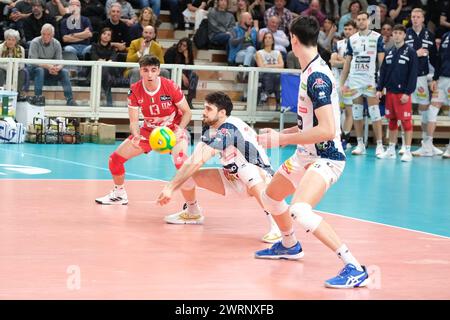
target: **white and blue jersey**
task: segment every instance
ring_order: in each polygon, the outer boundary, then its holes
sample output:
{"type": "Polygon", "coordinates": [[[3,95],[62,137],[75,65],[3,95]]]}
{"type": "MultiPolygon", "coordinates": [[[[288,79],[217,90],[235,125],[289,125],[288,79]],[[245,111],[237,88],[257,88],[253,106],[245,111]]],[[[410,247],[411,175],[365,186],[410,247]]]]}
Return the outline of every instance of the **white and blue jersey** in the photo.
{"type": "Polygon", "coordinates": [[[363,35],[359,32],[352,35],[347,42],[347,50],[346,55],[352,56],[348,78],[348,84],[351,89],[369,87],[367,86],[375,87],[376,85],[377,59],[378,53],[384,53],[384,48],[383,37],[378,33],[374,31],[369,31],[367,35],[363,35]]]}
{"type": "Polygon", "coordinates": [[[334,139],[314,144],[302,145],[298,145],[297,150],[300,154],[308,155],[326,159],[344,161],[345,155],[341,144],[341,140],[339,99],[335,84],[336,81],[329,67],[318,54],[303,71],[301,77],[298,100],[298,126],[300,131],[306,131],[318,125],[318,120],[315,114],[315,110],[327,105],[332,105],[336,131],[334,139]]]}
{"type": "Polygon", "coordinates": [[[238,170],[249,163],[261,168],[271,175],[273,175],[274,171],[271,166],[269,159],[263,147],[258,144],[257,139],[257,134],[252,128],[239,118],[230,115],[226,120],[217,130],[213,129],[208,126],[204,127],[201,139],[201,141],[216,150],[220,151],[220,158],[224,169],[230,174],[238,174],[238,170]]]}

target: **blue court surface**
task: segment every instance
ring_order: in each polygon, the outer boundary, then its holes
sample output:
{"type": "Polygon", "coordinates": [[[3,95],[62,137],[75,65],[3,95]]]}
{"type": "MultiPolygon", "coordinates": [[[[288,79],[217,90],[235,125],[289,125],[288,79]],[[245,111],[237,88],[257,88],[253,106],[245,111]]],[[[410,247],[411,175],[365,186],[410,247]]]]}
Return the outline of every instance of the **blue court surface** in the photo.
{"type": "MultiPolygon", "coordinates": [[[[351,156],[348,151],[347,165],[338,183],[332,186],[316,209],[326,212],[383,224],[425,232],[450,238],[450,160],[444,160],[440,157],[426,158],[415,158],[409,163],[403,163],[399,160],[377,160],[372,147],[366,156],[351,156]]],[[[100,145],[87,143],[79,145],[44,145],[26,144],[14,145],[0,144],[0,179],[42,179],[49,180],[56,179],[109,180],[108,160],[109,154],[118,146],[118,141],[115,145],[100,145]]],[[[134,180],[169,180],[175,173],[170,156],[153,153],[136,158],[126,163],[127,179],[134,180]]],[[[288,147],[270,152],[273,166],[275,169],[294,152],[294,147],[288,147]]],[[[216,161],[207,165],[218,166],[220,162],[216,161]]],[[[92,195],[93,199],[100,195],[92,195]]]]}

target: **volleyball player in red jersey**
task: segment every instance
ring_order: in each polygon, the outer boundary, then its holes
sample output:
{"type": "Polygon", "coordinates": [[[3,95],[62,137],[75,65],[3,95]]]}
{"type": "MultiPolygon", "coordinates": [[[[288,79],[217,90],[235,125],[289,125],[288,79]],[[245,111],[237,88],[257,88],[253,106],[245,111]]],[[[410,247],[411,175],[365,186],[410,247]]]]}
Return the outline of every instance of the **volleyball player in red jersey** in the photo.
{"type": "Polygon", "coordinates": [[[167,126],[173,130],[178,141],[172,150],[172,155],[176,168],[180,168],[187,156],[188,138],[186,127],[192,118],[192,112],[181,90],[173,81],[160,76],[160,63],[157,57],[150,55],[145,55],[139,60],[141,80],[131,85],[128,95],[128,109],[130,121],[130,130],[131,134],[111,155],[109,159],[109,167],[114,183],[114,188],[108,195],[95,199],[97,203],[106,205],[117,204],[124,205],[128,204],[128,198],[124,187],[125,175],[124,163],[128,160],[144,153],[149,153],[151,149],[148,138],[153,129],[160,126],[167,126]],[[139,127],[139,110],[144,118],[143,126],[139,127]]]}

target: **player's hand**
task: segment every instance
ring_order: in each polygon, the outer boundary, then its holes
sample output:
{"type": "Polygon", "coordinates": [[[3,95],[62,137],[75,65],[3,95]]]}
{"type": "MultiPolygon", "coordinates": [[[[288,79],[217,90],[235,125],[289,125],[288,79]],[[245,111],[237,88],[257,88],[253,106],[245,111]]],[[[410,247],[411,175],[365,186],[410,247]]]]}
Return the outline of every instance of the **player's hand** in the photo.
{"type": "Polygon", "coordinates": [[[403,104],[407,103],[409,100],[409,96],[407,94],[403,94],[400,99],[400,102],[403,104]]]}
{"type": "Polygon", "coordinates": [[[260,133],[257,137],[258,143],[262,146],[267,149],[276,147],[280,146],[280,134],[276,131],[272,129],[268,128],[260,129],[260,133]]]}
{"type": "Polygon", "coordinates": [[[431,83],[430,88],[432,92],[436,92],[438,87],[438,82],[435,80],[434,79],[431,83]]]}
{"type": "Polygon", "coordinates": [[[157,201],[158,204],[162,206],[166,205],[167,204],[170,202],[172,196],[173,190],[166,185],[159,195],[157,201]]]}
{"type": "Polygon", "coordinates": [[[343,96],[345,92],[346,93],[349,89],[348,86],[344,85],[340,87],[340,89],[343,96]]]}
{"type": "Polygon", "coordinates": [[[417,53],[418,57],[423,57],[428,55],[428,50],[424,48],[419,48],[421,49],[417,50],[417,53]]]}
{"type": "Polygon", "coordinates": [[[376,97],[380,100],[383,96],[383,95],[382,91],[377,91],[376,93],[376,97]]]}

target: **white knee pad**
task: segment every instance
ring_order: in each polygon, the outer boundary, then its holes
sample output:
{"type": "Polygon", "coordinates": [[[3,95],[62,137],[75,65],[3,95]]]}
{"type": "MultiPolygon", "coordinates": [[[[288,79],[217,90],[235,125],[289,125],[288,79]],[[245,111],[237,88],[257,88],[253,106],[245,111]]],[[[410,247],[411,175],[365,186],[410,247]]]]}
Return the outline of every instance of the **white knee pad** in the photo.
{"type": "Polygon", "coordinates": [[[429,120],[428,117],[428,109],[426,110],[420,110],[418,111],[421,116],[421,123],[426,124],[427,124],[429,120]]]}
{"type": "Polygon", "coordinates": [[[311,205],[304,203],[296,203],[291,206],[289,211],[292,218],[298,222],[307,232],[314,232],[320,224],[323,218],[312,211],[311,205]]]}
{"type": "Polygon", "coordinates": [[[261,195],[261,200],[265,209],[273,215],[280,215],[287,211],[289,207],[285,200],[279,201],[273,199],[268,196],[264,190],[261,195]]]}
{"type": "Polygon", "coordinates": [[[379,107],[378,105],[373,105],[368,107],[369,114],[372,121],[372,122],[381,120],[382,119],[379,107]]]}
{"type": "Polygon", "coordinates": [[[196,185],[195,180],[191,177],[189,177],[188,180],[187,180],[182,184],[180,188],[183,190],[192,190],[196,185]]]}
{"type": "Polygon", "coordinates": [[[437,120],[437,118],[440,108],[436,107],[432,105],[430,105],[428,111],[428,121],[431,122],[436,122],[437,120]]]}
{"type": "Polygon", "coordinates": [[[354,121],[355,120],[363,120],[363,110],[364,110],[363,106],[364,105],[356,104],[352,106],[352,112],[354,121]]]}

